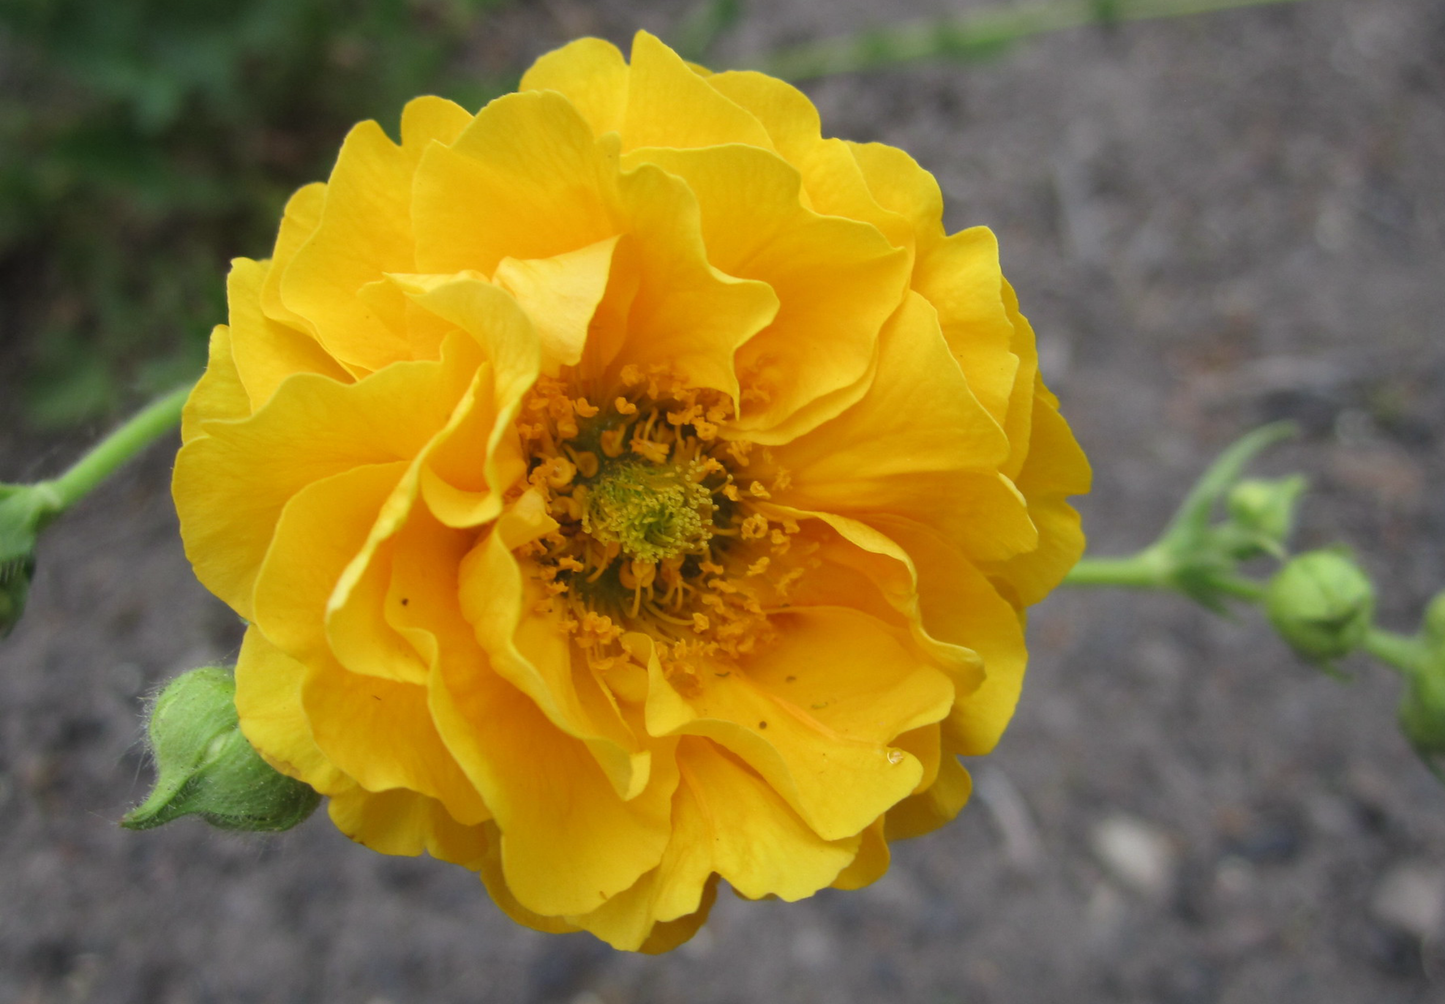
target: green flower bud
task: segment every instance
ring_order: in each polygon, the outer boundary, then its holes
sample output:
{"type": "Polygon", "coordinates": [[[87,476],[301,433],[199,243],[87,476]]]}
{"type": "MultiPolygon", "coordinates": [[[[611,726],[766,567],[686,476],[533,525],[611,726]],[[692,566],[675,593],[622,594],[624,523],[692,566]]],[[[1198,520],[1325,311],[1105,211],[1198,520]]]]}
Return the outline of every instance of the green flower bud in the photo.
{"type": "Polygon", "coordinates": [[[1425,643],[1437,660],[1445,662],[1445,592],[1436,595],[1427,606],[1423,618],[1421,635],[1425,643]]]}
{"type": "Polygon", "coordinates": [[[9,635],[23,613],[35,567],[34,552],[38,533],[54,514],[54,499],[38,486],[0,485],[0,639],[9,635]]]}
{"type": "Polygon", "coordinates": [[[1226,500],[1226,509],[1239,539],[1232,547],[1233,556],[1242,560],[1266,554],[1284,558],[1284,544],[1293,529],[1297,504],[1307,485],[1306,479],[1299,474],[1279,479],[1249,479],[1238,482],[1229,490],[1226,500]]]}
{"type": "Polygon", "coordinates": [[[1410,674],[1406,690],[1399,709],[1399,722],[1402,731],[1427,766],[1445,781],[1445,758],[1445,660],[1435,658],[1428,661],[1416,671],[1410,674]]]}
{"type": "Polygon", "coordinates": [[[0,561],[0,640],[9,635],[23,613],[28,595],[28,590],[34,571],[34,561],[32,556],[28,555],[0,561]]]}
{"type": "Polygon", "coordinates": [[[148,799],[121,819],[121,825],[134,830],[149,829],[186,815],[196,815],[217,828],[252,831],[283,831],[303,822],[318,805],[320,796],[307,785],[277,772],[256,753],[239,729],[232,672],[224,668],[206,667],[183,674],[164,687],[151,709],[147,735],[159,776],[148,799]]]}
{"type": "Polygon", "coordinates": [[[1309,660],[1323,662],[1346,655],[1360,646],[1371,626],[1374,612],[1374,592],[1372,584],[1350,557],[1337,551],[1321,550],[1294,557],[1268,583],[1265,596],[1265,610],[1272,625],[1297,653],[1309,660]]]}

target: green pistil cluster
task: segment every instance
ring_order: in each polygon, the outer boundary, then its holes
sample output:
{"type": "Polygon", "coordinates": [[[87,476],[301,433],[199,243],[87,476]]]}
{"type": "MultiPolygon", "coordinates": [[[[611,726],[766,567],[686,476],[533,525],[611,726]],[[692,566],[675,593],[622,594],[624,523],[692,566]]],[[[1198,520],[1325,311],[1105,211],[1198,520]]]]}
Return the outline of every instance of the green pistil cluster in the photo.
{"type": "Polygon", "coordinates": [[[702,483],[694,464],[685,467],[628,459],[604,465],[599,474],[588,482],[581,529],[603,543],[618,543],[625,555],[634,560],[654,562],[704,550],[713,533],[713,513],[712,491],[702,483]]]}

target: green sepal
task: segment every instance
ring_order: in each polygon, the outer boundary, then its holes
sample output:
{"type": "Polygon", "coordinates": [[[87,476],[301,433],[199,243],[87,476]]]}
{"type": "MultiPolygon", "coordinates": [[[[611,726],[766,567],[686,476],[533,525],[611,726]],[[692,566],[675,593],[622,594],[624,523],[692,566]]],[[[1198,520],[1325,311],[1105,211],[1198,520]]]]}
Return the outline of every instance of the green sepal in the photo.
{"type": "Polygon", "coordinates": [[[1229,543],[1230,554],[1241,560],[1269,555],[1284,561],[1286,556],[1285,545],[1294,528],[1296,507],[1308,484],[1304,476],[1296,474],[1278,479],[1242,479],[1230,489],[1226,497],[1226,510],[1229,516],[1227,525],[1235,539],[1229,543]]]}

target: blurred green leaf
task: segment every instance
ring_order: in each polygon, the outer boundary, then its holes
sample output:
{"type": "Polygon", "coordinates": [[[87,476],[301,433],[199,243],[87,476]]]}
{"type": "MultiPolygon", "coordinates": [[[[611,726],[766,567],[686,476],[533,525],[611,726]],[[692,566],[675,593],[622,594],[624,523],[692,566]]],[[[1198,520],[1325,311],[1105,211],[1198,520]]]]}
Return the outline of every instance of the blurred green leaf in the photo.
{"type": "Polygon", "coordinates": [[[186,367],[198,368],[211,326],[224,318],[224,277],[230,257],[268,255],[282,205],[291,190],[326,175],[344,132],[356,121],[375,117],[393,132],[403,102],[422,92],[443,93],[475,108],[503,88],[452,71],[452,62],[479,17],[501,0],[252,0],[228,5],[165,0],[6,0],[0,4],[0,298],[3,326],[21,345],[28,418],[49,425],[89,420],[122,404],[127,393],[170,382],[186,367]]]}

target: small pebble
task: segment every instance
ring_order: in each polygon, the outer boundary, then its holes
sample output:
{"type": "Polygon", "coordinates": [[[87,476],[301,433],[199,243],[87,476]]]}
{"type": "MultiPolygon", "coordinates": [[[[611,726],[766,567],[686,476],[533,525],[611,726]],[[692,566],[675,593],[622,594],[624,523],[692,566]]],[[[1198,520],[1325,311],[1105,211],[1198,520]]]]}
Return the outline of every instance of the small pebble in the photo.
{"type": "Polygon", "coordinates": [[[1163,897],[1173,885],[1176,855],[1168,837],[1157,827],[1131,816],[1116,814],[1105,819],[1095,826],[1091,835],[1091,845],[1096,856],[1121,883],[1138,893],[1151,897],[1163,897]]]}
{"type": "Polygon", "coordinates": [[[1406,861],[1397,864],[1387,871],[1376,887],[1370,903],[1371,912],[1381,922],[1422,939],[1430,938],[1440,931],[1441,923],[1445,918],[1445,870],[1425,862],[1406,861]]]}

